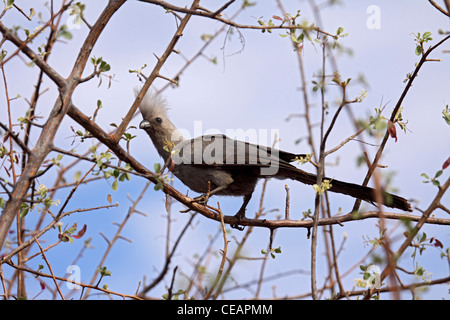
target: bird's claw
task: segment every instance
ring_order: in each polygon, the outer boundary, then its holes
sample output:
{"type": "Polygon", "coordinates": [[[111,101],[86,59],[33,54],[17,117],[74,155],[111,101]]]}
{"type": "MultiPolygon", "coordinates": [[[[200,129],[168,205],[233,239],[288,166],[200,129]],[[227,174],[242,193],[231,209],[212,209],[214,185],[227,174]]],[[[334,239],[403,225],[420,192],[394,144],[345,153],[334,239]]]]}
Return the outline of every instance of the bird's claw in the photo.
{"type": "Polygon", "coordinates": [[[240,222],[243,215],[238,212],[235,216],[236,219],[237,217],[238,223],[238,224],[230,224],[230,227],[234,229],[236,229],[240,231],[243,231],[245,228],[245,226],[240,226],[239,224],[240,222]]]}
{"type": "Polygon", "coordinates": [[[202,195],[192,199],[191,202],[191,203],[195,203],[194,202],[204,205],[205,207],[209,199],[209,196],[206,194],[204,194],[202,195]]]}

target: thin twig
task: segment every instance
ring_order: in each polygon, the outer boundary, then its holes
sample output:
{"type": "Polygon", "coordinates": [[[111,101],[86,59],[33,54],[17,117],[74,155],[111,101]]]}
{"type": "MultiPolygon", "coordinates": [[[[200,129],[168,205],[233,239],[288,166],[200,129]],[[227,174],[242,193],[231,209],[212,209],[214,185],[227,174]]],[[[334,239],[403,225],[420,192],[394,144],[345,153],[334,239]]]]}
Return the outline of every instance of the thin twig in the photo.
{"type": "MultiPolygon", "coordinates": [[[[227,233],[226,231],[225,224],[223,218],[223,214],[220,207],[220,205],[218,202],[218,206],[221,218],[221,223],[222,231],[224,242],[224,246],[223,250],[221,250],[222,257],[220,266],[215,279],[209,290],[203,299],[206,300],[211,296],[213,291],[216,287],[222,275],[226,260],[228,245],[227,233]]],[[[220,292],[217,291],[212,298],[217,299],[217,297],[220,292]]]]}
{"type": "MultiPolygon", "coordinates": [[[[107,294],[116,295],[121,297],[125,299],[126,298],[130,298],[136,300],[141,300],[143,299],[135,295],[130,295],[116,292],[103,288],[90,285],[75,281],[69,277],[70,278],[64,278],[56,276],[53,278],[60,281],[68,282],[74,285],[77,285],[84,288],[88,288],[103,292],[107,294]]],[[[18,270],[24,271],[28,273],[33,274],[40,277],[51,278],[53,279],[52,275],[45,274],[45,273],[22,267],[20,267],[11,263],[12,262],[7,262],[7,264],[14,268],[18,270]]]]}
{"type": "Polygon", "coordinates": [[[48,267],[51,274],[51,276],[55,284],[57,290],[62,300],[66,300],[65,299],[60,289],[53,272],[52,268],[45,255],[44,251],[37,238],[33,236],[34,239],[37,244],[38,245],[41,252],[42,256],[48,267]]]}
{"type": "Polygon", "coordinates": [[[176,266],[173,271],[171,283],[168,289],[167,301],[168,300],[172,300],[173,286],[174,286],[176,271],[177,273],[178,266],[176,266]]]}
{"type": "MultiPolygon", "coordinates": [[[[393,123],[399,110],[402,105],[404,100],[420,70],[426,61],[428,56],[437,48],[450,38],[450,34],[424,52],[414,71],[409,79],[407,84],[402,93],[397,103],[392,112],[390,120],[393,123]]],[[[378,149],[374,159],[366,175],[362,184],[362,185],[366,187],[373,173],[377,166],[385,147],[390,135],[387,129],[379,148],[378,149]]],[[[353,211],[357,211],[361,202],[358,198],[355,202],[353,209],[353,211]]]]}
{"type": "MultiPolygon", "coordinates": [[[[191,14],[186,14],[182,20],[180,24],[166,49],[161,57],[158,58],[157,63],[154,68],[150,75],[146,80],[139,92],[135,100],[120,124],[113,136],[113,138],[116,142],[116,143],[120,140],[128,125],[134,115],[142,100],[148,90],[154,81],[159,75],[161,69],[168,58],[173,52],[176,44],[181,37],[186,26],[191,17],[191,14]]],[[[194,0],[189,10],[195,12],[200,0],[194,0]]]]}
{"type": "Polygon", "coordinates": [[[223,23],[239,29],[267,30],[277,30],[277,29],[281,30],[286,29],[290,30],[303,29],[308,29],[308,31],[312,31],[320,33],[329,37],[335,38],[337,36],[324,31],[317,27],[306,27],[302,25],[285,25],[283,24],[270,26],[264,25],[250,25],[240,24],[230,20],[223,18],[219,15],[217,15],[213,12],[203,10],[203,11],[176,6],[167,2],[158,0],[139,0],[144,2],[158,5],[168,10],[199,16],[216,20],[223,23]]]}

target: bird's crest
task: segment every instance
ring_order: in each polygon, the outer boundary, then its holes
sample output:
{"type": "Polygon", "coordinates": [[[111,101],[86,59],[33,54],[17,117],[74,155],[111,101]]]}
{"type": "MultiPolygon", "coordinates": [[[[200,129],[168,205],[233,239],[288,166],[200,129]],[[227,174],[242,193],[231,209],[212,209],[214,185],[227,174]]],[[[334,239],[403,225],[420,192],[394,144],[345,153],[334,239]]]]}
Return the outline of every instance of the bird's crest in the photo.
{"type": "MultiPolygon", "coordinates": [[[[142,114],[144,119],[150,119],[159,116],[167,117],[167,110],[169,109],[167,101],[164,96],[163,96],[154,90],[153,89],[149,89],[143,98],[139,106],[140,111],[142,114]]],[[[141,89],[135,89],[135,95],[137,96],[141,89]]]]}

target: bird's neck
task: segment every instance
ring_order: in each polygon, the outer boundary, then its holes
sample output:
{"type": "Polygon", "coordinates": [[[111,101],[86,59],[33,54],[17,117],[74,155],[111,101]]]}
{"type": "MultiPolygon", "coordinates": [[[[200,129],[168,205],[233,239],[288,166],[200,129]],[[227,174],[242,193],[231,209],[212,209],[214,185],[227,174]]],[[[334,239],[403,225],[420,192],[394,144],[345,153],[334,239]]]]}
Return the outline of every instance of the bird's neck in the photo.
{"type": "Polygon", "coordinates": [[[166,136],[152,138],[154,144],[159,154],[164,160],[166,162],[175,148],[177,144],[183,141],[184,139],[180,132],[176,129],[174,129],[170,135],[164,135],[166,136]]]}

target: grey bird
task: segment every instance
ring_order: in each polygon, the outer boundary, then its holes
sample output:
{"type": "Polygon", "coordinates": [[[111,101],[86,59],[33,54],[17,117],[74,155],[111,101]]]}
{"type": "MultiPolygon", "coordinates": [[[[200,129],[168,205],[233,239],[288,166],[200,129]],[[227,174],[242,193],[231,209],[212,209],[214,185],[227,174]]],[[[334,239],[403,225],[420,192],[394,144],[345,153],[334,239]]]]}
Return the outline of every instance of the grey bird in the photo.
{"type": "MultiPolygon", "coordinates": [[[[251,198],[258,180],[262,178],[291,179],[309,185],[317,184],[317,176],[302,170],[290,164],[298,157],[304,155],[287,152],[272,148],[232,139],[222,134],[206,135],[187,140],[184,140],[181,134],[167,116],[167,102],[163,96],[148,92],[140,104],[140,111],[143,117],[139,127],[148,133],[157,151],[171,172],[188,187],[195,192],[203,195],[193,200],[206,203],[211,195],[226,196],[243,196],[245,200],[235,216],[240,220],[245,217],[246,207],[251,198]]],[[[329,191],[343,194],[375,204],[375,189],[324,177],[332,183],[329,191]]],[[[410,205],[406,199],[383,191],[384,199],[384,205],[406,211],[412,211],[410,205]]],[[[233,228],[244,229],[236,225],[232,225],[233,228]]]]}

